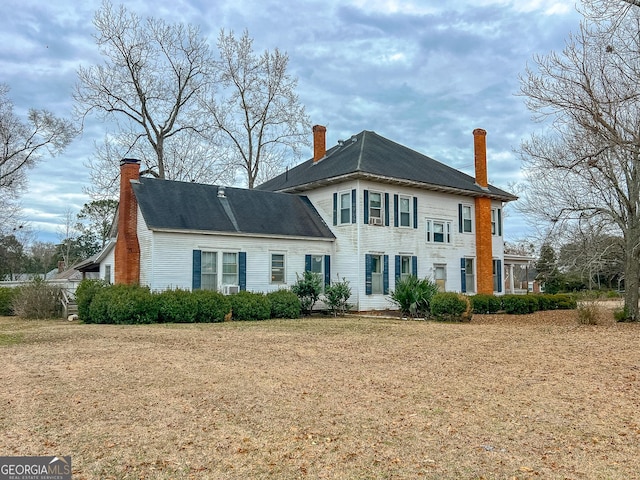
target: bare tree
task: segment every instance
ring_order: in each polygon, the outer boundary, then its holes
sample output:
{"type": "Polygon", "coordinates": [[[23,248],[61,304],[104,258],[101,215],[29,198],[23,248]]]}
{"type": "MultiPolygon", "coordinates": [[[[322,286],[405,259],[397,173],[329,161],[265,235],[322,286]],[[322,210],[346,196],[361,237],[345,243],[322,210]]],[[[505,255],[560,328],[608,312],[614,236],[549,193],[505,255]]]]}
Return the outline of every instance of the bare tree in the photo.
{"type": "MultiPolygon", "coordinates": [[[[188,135],[202,135],[209,127],[197,107],[196,96],[212,85],[210,76],[213,64],[208,45],[195,26],[178,24],[169,25],[161,20],[149,18],[144,21],[121,5],[117,10],[106,0],[95,14],[93,23],[97,31],[95,39],[105,60],[104,64],[78,68],[78,79],[74,93],[77,114],[81,117],[94,113],[100,118],[116,121],[117,131],[112,135],[119,152],[145,152],[143,173],[149,173],[159,178],[173,178],[176,173],[171,161],[200,162],[200,150],[192,151],[190,142],[182,142],[179,138],[188,135]]],[[[108,157],[114,169],[121,157],[108,157]]],[[[101,161],[89,166],[103,167],[101,161]]],[[[103,171],[98,175],[110,175],[103,171]]]]}
{"type": "Polygon", "coordinates": [[[246,176],[248,188],[253,188],[256,183],[270,178],[284,168],[289,153],[299,157],[301,147],[308,144],[308,138],[311,127],[310,122],[295,92],[298,81],[287,73],[288,56],[277,49],[272,52],[266,51],[259,56],[254,53],[252,40],[246,31],[237,39],[232,31],[228,34],[221,30],[218,41],[220,59],[218,63],[218,84],[221,90],[218,95],[203,98],[203,106],[213,119],[215,126],[227,140],[227,150],[222,153],[234,170],[238,169],[246,176]]]}
{"type": "Polygon", "coordinates": [[[77,133],[71,122],[57,117],[49,111],[30,109],[25,122],[14,113],[14,105],[8,97],[9,87],[0,83],[0,225],[6,227],[18,221],[20,208],[17,200],[27,187],[27,171],[35,166],[42,158],[46,154],[54,156],[63,151],[73,139],[77,133]]]}
{"type": "Polygon", "coordinates": [[[521,93],[525,96],[528,108],[541,120],[548,120],[544,134],[533,136],[522,144],[521,151],[528,183],[521,208],[535,218],[547,221],[553,234],[576,224],[595,223],[606,227],[601,231],[624,238],[625,299],[626,317],[633,321],[638,320],[638,289],[640,282],[640,91],[637,86],[640,75],[640,9],[620,7],[620,3],[609,0],[585,0],[584,20],[578,33],[570,36],[563,51],[535,57],[535,69],[529,67],[521,79],[521,93]]]}

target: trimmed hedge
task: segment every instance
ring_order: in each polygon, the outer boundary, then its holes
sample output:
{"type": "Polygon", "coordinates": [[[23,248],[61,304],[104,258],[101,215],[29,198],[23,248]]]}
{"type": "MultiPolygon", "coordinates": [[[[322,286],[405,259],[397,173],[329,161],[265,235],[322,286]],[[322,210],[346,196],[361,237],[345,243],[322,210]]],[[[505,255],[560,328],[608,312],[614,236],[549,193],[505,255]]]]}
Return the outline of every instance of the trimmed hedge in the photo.
{"type": "Polygon", "coordinates": [[[436,320],[445,321],[471,321],[472,311],[470,299],[465,295],[452,292],[442,292],[434,295],[431,300],[431,314],[436,320]]]}
{"type": "Polygon", "coordinates": [[[229,296],[232,308],[232,319],[237,320],[265,320],[270,318],[271,314],[271,307],[269,299],[263,293],[256,293],[245,291],[241,291],[229,296]]]}
{"type": "Polygon", "coordinates": [[[147,287],[142,287],[138,285],[126,285],[118,284],[109,286],[98,291],[95,295],[89,309],[90,313],[88,323],[129,324],[146,324],[158,322],[159,316],[159,303],[147,287]]]}
{"type": "Polygon", "coordinates": [[[110,285],[102,280],[90,279],[83,279],[75,290],[75,297],[78,308],[78,316],[80,320],[89,323],[97,323],[91,321],[90,306],[96,294],[102,289],[110,285]]]}
{"type": "Polygon", "coordinates": [[[159,310],[158,315],[158,321],[166,323],[194,323],[198,315],[198,302],[194,295],[190,291],[179,289],[172,289],[163,291],[154,295],[157,302],[159,310]]]}
{"type": "Polygon", "coordinates": [[[499,312],[502,308],[502,302],[500,298],[494,295],[482,294],[479,294],[469,297],[473,309],[473,313],[482,314],[491,314],[499,312]]]}
{"type": "Polygon", "coordinates": [[[194,290],[191,294],[195,299],[197,306],[197,313],[194,321],[201,323],[216,322],[222,322],[231,311],[231,303],[228,297],[217,291],[205,290],[194,290]]]}
{"type": "Polygon", "coordinates": [[[274,291],[267,294],[267,297],[270,303],[270,314],[271,318],[282,318],[295,319],[300,317],[301,313],[301,304],[300,300],[296,294],[289,290],[280,289],[282,290],[274,291]]]}

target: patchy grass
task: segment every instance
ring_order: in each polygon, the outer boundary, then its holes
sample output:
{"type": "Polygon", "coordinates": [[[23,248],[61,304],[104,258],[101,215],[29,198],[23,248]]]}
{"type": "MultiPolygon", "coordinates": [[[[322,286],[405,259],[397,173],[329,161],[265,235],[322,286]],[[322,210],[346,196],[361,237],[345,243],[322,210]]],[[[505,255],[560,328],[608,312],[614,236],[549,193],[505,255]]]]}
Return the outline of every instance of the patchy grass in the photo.
{"type": "Polygon", "coordinates": [[[474,316],[471,323],[457,324],[356,317],[209,324],[132,326],[85,325],[63,321],[37,322],[0,317],[0,334],[21,336],[22,342],[0,347],[3,387],[0,391],[0,451],[4,455],[72,455],[74,479],[259,479],[263,478],[392,479],[626,479],[636,477],[640,467],[637,450],[640,439],[640,324],[578,325],[576,312],[544,312],[525,316],[474,316]]]}

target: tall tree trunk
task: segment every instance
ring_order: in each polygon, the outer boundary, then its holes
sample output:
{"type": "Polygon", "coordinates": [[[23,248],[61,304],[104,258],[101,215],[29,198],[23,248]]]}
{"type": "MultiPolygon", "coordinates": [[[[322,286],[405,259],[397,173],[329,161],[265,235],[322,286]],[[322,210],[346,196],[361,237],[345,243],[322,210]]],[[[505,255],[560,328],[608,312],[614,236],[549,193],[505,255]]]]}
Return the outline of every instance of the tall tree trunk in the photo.
{"type": "Polygon", "coordinates": [[[626,316],[625,320],[630,321],[639,321],[638,308],[640,281],[640,267],[638,251],[639,249],[638,242],[640,230],[640,226],[635,222],[634,226],[628,230],[625,240],[625,308],[626,316]]]}

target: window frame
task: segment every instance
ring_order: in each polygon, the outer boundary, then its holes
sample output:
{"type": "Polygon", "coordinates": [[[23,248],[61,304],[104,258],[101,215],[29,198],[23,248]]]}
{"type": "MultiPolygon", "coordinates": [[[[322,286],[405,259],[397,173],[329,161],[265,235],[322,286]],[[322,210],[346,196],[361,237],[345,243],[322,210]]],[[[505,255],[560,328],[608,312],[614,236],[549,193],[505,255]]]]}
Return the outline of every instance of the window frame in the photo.
{"type": "Polygon", "coordinates": [[[398,226],[402,228],[412,228],[413,207],[412,202],[413,197],[405,195],[398,195],[398,226]],[[406,211],[403,211],[402,207],[403,201],[406,201],[407,207],[408,207],[406,211]],[[402,221],[406,214],[406,224],[402,221]]]}
{"type": "Polygon", "coordinates": [[[381,222],[384,222],[384,193],[377,191],[369,191],[368,196],[368,206],[367,204],[368,211],[368,215],[369,219],[374,218],[379,218],[381,222]],[[379,203],[379,207],[373,207],[372,205],[373,201],[372,196],[379,196],[380,198],[379,203]],[[371,213],[375,210],[379,211],[379,215],[374,215],[371,213]]]}
{"type": "Polygon", "coordinates": [[[461,214],[462,216],[462,233],[473,233],[473,210],[471,205],[466,204],[462,204],[461,214]],[[468,211],[468,219],[466,214],[468,211]]]}
{"type": "Polygon", "coordinates": [[[324,293],[325,287],[325,254],[310,254],[310,271],[313,273],[318,273],[322,279],[321,284],[321,292],[324,293]],[[320,271],[314,270],[314,265],[318,264],[318,262],[320,266],[320,271]],[[319,259],[319,262],[315,260],[319,259]]]}
{"type": "Polygon", "coordinates": [[[239,256],[238,252],[222,252],[221,273],[220,277],[222,286],[233,285],[239,285],[239,256]],[[235,273],[225,272],[225,267],[231,265],[235,265],[235,273]],[[225,262],[225,257],[230,256],[228,255],[234,255],[235,263],[225,262]],[[234,275],[235,281],[230,283],[228,279],[230,275],[234,275]]]}
{"type": "Polygon", "coordinates": [[[380,254],[371,254],[371,292],[373,295],[380,294],[384,294],[384,255],[380,254]],[[380,271],[376,271],[374,267],[377,263],[380,271]],[[379,292],[377,286],[379,282],[379,292]]]}
{"type": "Polygon", "coordinates": [[[200,275],[200,289],[205,290],[217,291],[219,286],[218,283],[218,251],[204,250],[201,252],[200,275]],[[213,259],[212,265],[214,269],[211,271],[207,271],[209,266],[205,260],[207,258],[213,259]],[[210,280],[205,281],[205,277],[210,280]]]}
{"type": "Polygon", "coordinates": [[[286,256],[285,252],[273,251],[270,254],[270,284],[279,285],[283,285],[287,283],[286,278],[286,256]],[[276,280],[274,272],[281,269],[281,280],[276,280]],[[273,258],[277,256],[281,257],[281,265],[275,265],[275,258],[273,258]]]}
{"type": "Polygon", "coordinates": [[[445,244],[451,244],[451,221],[435,219],[428,219],[425,221],[426,227],[426,243],[445,244]],[[442,235],[443,241],[436,241],[435,237],[436,235],[435,228],[435,224],[442,225],[443,230],[442,235]]]}
{"type": "Polygon", "coordinates": [[[338,192],[338,225],[344,225],[352,223],[352,195],[351,191],[344,191],[342,192],[338,192]],[[346,196],[347,205],[343,207],[343,200],[346,196]],[[346,222],[342,220],[346,218],[346,222]],[[345,218],[344,216],[346,214],[345,218]]]}
{"type": "Polygon", "coordinates": [[[475,271],[475,258],[465,257],[465,277],[466,293],[476,294],[475,271]],[[468,271],[471,270],[471,273],[468,271]],[[471,268],[468,267],[471,266],[471,268]]]}
{"type": "Polygon", "coordinates": [[[417,276],[416,272],[413,272],[413,255],[399,255],[400,259],[400,280],[404,280],[412,275],[417,276]],[[408,266],[408,270],[409,271],[405,272],[405,266],[408,266]]]}
{"type": "Polygon", "coordinates": [[[442,292],[446,292],[447,270],[447,264],[434,264],[433,268],[434,274],[434,281],[438,287],[438,291],[442,292]],[[443,273],[443,278],[439,279],[438,276],[438,272],[440,269],[443,273]]]}

